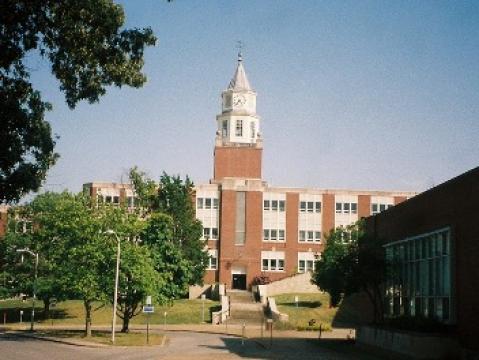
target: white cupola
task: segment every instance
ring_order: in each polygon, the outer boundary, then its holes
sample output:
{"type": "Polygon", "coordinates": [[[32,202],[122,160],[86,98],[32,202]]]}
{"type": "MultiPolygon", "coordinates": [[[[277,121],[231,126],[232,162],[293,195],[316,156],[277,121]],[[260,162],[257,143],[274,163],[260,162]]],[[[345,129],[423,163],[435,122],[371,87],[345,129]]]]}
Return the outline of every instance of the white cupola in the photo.
{"type": "Polygon", "coordinates": [[[241,53],[239,53],[236,70],[229,84],[227,89],[222,92],[222,113],[217,116],[217,140],[225,145],[229,144],[246,145],[255,145],[260,137],[260,119],[256,113],[256,92],[252,89],[246,74],[241,53]]]}

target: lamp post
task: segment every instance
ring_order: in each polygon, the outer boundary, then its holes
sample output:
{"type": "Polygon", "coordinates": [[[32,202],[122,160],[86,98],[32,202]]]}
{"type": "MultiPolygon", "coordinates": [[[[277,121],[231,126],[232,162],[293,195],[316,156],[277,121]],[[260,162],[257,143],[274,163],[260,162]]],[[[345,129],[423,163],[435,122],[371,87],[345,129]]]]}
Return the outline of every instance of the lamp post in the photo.
{"type": "Polygon", "coordinates": [[[31,255],[35,258],[34,275],[33,291],[32,300],[31,322],[31,326],[30,331],[34,331],[34,326],[35,308],[35,304],[36,292],[37,282],[38,266],[39,258],[39,254],[34,252],[27,248],[23,249],[18,249],[17,252],[22,253],[27,253],[31,255]]]}
{"type": "Polygon", "coordinates": [[[117,241],[117,257],[116,264],[115,281],[114,296],[113,303],[112,326],[112,335],[111,340],[114,345],[115,341],[116,317],[117,299],[118,289],[119,275],[120,253],[121,252],[120,245],[120,240],[118,236],[114,230],[109,229],[104,232],[107,234],[114,234],[117,241]]]}

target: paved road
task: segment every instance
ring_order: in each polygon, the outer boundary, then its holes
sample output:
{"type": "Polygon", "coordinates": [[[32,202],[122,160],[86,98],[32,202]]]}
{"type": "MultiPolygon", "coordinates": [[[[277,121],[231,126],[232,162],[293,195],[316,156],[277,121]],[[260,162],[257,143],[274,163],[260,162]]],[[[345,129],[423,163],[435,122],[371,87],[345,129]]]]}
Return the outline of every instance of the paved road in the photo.
{"type": "Polygon", "coordinates": [[[118,360],[131,360],[168,359],[175,360],[192,359],[196,360],[225,359],[302,359],[341,360],[362,358],[367,359],[375,359],[368,356],[364,357],[357,353],[353,354],[329,350],[319,345],[317,341],[310,339],[289,339],[285,338],[274,340],[272,350],[266,349],[256,341],[246,339],[242,345],[242,338],[220,334],[212,334],[189,332],[175,332],[167,332],[169,340],[168,346],[160,347],[98,347],[76,346],[24,337],[13,334],[0,334],[0,360],[27,360],[36,359],[59,360],[82,360],[86,359],[99,360],[113,359],[118,360]]]}

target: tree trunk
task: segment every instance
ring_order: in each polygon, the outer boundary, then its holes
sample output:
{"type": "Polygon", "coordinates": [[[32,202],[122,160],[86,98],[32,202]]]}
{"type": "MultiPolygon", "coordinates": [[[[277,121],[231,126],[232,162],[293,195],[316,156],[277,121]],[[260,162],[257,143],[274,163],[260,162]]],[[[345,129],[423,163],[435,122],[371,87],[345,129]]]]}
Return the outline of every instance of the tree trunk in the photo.
{"type": "Polygon", "coordinates": [[[85,316],[85,336],[87,337],[91,337],[91,314],[92,306],[91,301],[87,300],[84,300],[85,316]]]}
{"type": "Polygon", "coordinates": [[[44,319],[50,319],[50,298],[48,297],[46,297],[42,299],[44,303],[44,307],[43,312],[44,319]]]}
{"type": "Polygon", "coordinates": [[[130,318],[129,314],[125,311],[125,313],[123,319],[123,323],[121,331],[123,333],[128,333],[129,331],[129,324],[130,318]]]}

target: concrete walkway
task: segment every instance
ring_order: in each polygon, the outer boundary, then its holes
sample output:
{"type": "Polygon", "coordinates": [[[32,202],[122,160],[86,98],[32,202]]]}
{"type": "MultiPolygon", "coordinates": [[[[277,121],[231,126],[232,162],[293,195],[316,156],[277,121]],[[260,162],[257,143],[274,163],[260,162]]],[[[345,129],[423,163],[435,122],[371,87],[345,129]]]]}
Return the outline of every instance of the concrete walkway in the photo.
{"type": "MultiPolygon", "coordinates": [[[[261,329],[249,329],[245,338],[235,335],[242,331],[242,327],[232,326],[228,328],[229,335],[223,333],[224,327],[205,324],[203,325],[170,325],[166,327],[156,325],[152,327],[152,331],[164,333],[168,339],[168,343],[163,346],[154,346],[132,347],[98,345],[79,339],[74,340],[50,338],[51,344],[39,340],[48,340],[44,338],[36,338],[34,334],[23,333],[21,337],[26,338],[20,342],[13,340],[20,335],[16,332],[0,334],[0,346],[5,359],[27,359],[21,349],[30,348],[32,353],[39,349],[45,354],[51,353],[50,360],[63,359],[66,353],[69,359],[108,359],[113,357],[117,359],[172,359],[176,360],[191,359],[199,360],[208,359],[238,359],[242,358],[255,359],[300,359],[347,360],[352,359],[377,360],[377,357],[355,348],[352,342],[343,340],[350,334],[348,330],[338,329],[332,332],[324,333],[326,339],[318,340],[315,333],[292,331],[273,331],[272,341],[268,336],[260,337],[255,337],[254,332],[261,329]],[[15,342],[24,344],[15,353],[15,342]],[[12,357],[7,356],[9,348],[12,353],[12,357]],[[331,347],[330,341],[337,343],[331,347]]],[[[48,326],[37,326],[38,330],[53,328],[48,326]]],[[[94,327],[95,330],[107,330],[107,327],[94,327]]],[[[132,331],[145,330],[139,327],[133,327],[132,331]]],[[[63,327],[53,327],[57,330],[67,329],[63,327]]],[[[83,327],[77,326],[68,329],[79,329],[83,327]]]]}

